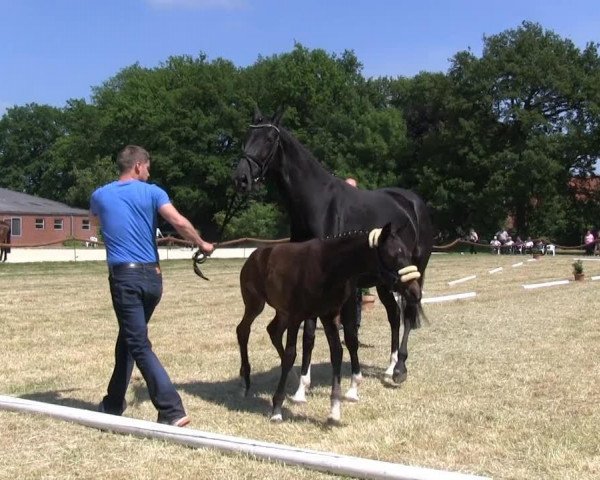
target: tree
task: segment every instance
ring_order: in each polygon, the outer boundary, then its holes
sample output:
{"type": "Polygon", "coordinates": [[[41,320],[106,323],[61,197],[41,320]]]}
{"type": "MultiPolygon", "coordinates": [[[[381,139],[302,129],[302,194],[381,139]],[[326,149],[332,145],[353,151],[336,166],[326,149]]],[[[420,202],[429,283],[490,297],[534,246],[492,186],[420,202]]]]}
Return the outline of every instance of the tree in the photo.
{"type": "Polygon", "coordinates": [[[26,193],[37,195],[44,193],[49,198],[56,198],[53,192],[44,191],[42,187],[49,166],[52,162],[50,152],[55,140],[65,134],[65,118],[62,110],[54,107],[32,103],[21,107],[17,106],[7,110],[0,120],[0,169],[2,173],[0,184],[3,187],[26,193]]]}

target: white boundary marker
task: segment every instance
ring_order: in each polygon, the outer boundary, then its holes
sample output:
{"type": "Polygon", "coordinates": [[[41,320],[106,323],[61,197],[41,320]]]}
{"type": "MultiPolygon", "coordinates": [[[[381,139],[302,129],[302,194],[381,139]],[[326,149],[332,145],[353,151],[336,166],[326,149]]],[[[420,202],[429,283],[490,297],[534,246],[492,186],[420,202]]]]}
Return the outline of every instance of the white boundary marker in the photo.
{"type": "Polygon", "coordinates": [[[498,267],[493,269],[492,269],[487,273],[492,274],[497,273],[503,270],[503,267],[498,267]]]}
{"type": "Polygon", "coordinates": [[[157,438],[193,447],[205,447],[238,454],[243,453],[272,461],[276,461],[331,473],[367,479],[430,480],[479,480],[487,478],[479,476],[411,466],[299,448],[224,435],[209,433],[187,428],[183,428],[74,408],[0,395],[0,409],[19,412],[37,413],[95,428],[148,438],[157,438]]]}
{"type": "Polygon", "coordinates": [[[592,276],[591,279],[592,281],[599,280],[600,280],[600,276],[592,276]]]}
{"type": "Polygon", "coordinates": [[[476,278],[478,276],[474,275],[469,275],[471,276],[464,277],[456,280],[450,281],[449,280],[448,285],[454,285],[456,284],[465,282],[476,278]]]}
{"type": "Polygon", "coordinates": [[[574,258],[574,260],[589,261],[600,261],[600,258],[588,258],[582,257],[580,258],[574,258]]]}
{"type": "Polygon", "coordinates": [[[435,297],[425,298],[421,300],[421,303],[437,303],[461,299],[472,298],[476,296],[476,292],[465,292],[467,293],[462,293],[450,295],[435,297]]]}
{"type": "Polygon", "coordinates": [[[570,283],[570,281],[568,280],[556,280],[558,281],[553,281],[541,283],[533,284],[522,284],[523,288],[528,289],[533,289],[547,287],[558,285],[562,285],[570,283]]]}
{"type": "Polygon", "coordinates": [[[519,262],[511,265],[513,266],[511,267],[518,267],[523,265],[523,262],[519,262]]]}

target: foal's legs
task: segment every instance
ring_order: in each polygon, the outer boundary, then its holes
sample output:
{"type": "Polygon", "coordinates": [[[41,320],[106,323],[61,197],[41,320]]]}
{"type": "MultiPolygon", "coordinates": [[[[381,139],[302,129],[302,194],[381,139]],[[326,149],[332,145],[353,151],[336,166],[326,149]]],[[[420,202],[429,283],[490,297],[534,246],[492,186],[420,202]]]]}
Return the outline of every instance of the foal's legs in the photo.
{"type": "Polygon", "coordinates": [[[386,310],[391,330],[391,348],[390,363],[384,374],[386,378],[392,378],[396,383],[400,383],[406,379],[406,369],[405,362],[408,355],[407,350],[408,333],[410,329],[406,329],[406,321],[403,335],[402,344],[402,348],[398,348],[400,344],[399,337],[401,310],[392,293],[389,289],[378,285],[377,288],[378,295],[386,310]]]}
{"type": "Polygon", "coordinates": [[[245,386],[245,393],[247,396],[250,386],[250,375],[251,369],[248,354],[248,343],[251,326],[256,317],[264,310],[265,301],[261,296],[253,295],[247,291],[242,290],[243,299],[245,304],[245,311],[242,319],[236,328],[236,332],[240,351],[241,359],[240,376],[244,378],[245,386]]]}
{"type": "Polygon", "coordinates": [[[342,357],[343,353],[339,337],[339,332],[337,326],[334,321],[336,316],[332,315],[321,318],[330,349],[330,358],[332,366],[332,387],[330,401],[331,399],[331,409],[327,420],[332,423],[339,423],[341,419],[341,371],[342,357]]]}
{"type": "Polygon", "coordinates": [[[283,334],[287,326],[284,321],[282,321],[277,313],[275,316],[267,326],[267,331],[270,337],[272,344],[277,351],[281,360],[283,359],[284,353],[284,349],[282,340],[283,334]]]}
{"type": "Polygon", "coordinates": [[[280,380],[273,398],[273,410],[271,418],[272,421],[281,422],[282,420],[282,407],[285,396],[285,387],[288,375],[295,361],[296,355],[296,347],[298,330],[301,320],[289,318],[287,322],[288,323],[286,345],[281,364],[282,370],[280,380]]]}
{"type": "Polygon", "coordinates": [[[393,381],[398,384],[406,380],[407,374],[406,362],[408,355],[408,348],[407,350],[408,339],[411,329],[418,327],[417,321],[418,313],[418,308],[417,304],[407,303],[403,298],[404,306],[404,312],[403,319],[404,327],[402,339],[398,355],[398,361],[393,371],[393,381]]]}
{"type": "Polygon", "coordinates": [[[299,387],[291,400],[296,403],[306,403],[306,390],[310,387],[311,381],[310,369],[311,363],[312,351],[314,347],[316,326],[316,318],[313,318],[304,320],[302,360],[301,373],[299,387]]]}

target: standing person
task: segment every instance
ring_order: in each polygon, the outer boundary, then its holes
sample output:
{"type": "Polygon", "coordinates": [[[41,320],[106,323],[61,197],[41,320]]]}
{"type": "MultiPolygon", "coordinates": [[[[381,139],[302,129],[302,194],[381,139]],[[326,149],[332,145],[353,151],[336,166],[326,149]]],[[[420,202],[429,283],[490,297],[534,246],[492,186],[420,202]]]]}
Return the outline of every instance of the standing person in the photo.
{"type": "Polygon", "coordinates": [[[593,255],[594,251],[595,243],[595,238],[592,232],[588,229],[584,238],[584,246],[586,253],[586,255],[593,255]]]}
{"type": "MultiPolygon", "coordinates": [[[[362,315],[362,310],[363,290],[357,287],[355,292],[356,300],[356,326],[357,332],[361,325],[362,315]]],[[[351,177],[345,178],[345,182],[353,187],[357,188],[358,186],[357,180],[351,177]]]]}
{"type": "Polygon", "coordinates": [[[346,178],[345,182],[350,185],[354,187],[356,187],[358,186],[357,181],[353,178],[349,177],[347,178],[346,178]]]}
{"type": "Polygon", "coordinates": [[[470,253],[473,254],[477,254],[474,244],[478,243],[479,239],[478,235],[474,228],[470,228],[469,234],[468,237],[469,242],[471,242],[470,249],[470,253]]]}
{"type": "Polygon", "coordinates": [[[150,173],[150,156],[146,150],[138,146],[128,145],[117,156],[119,179],[97,189],[91,196],[91,213],[99,218],[106,247],[111,296],[119,327],[115,350],[115,366],[105,395],[99,406],[99,411],[121,416],[126,407],[125,396],[135,362],[147,385],[151,401],[158,411],[158,422],[183,427],[190,422],[179,396],[166,371],[153,351],[148,335],[147,325],[162,295],[162,279],[155,239],[157,224],[157,212],[185,238],[197,245],[208,255],[214,250],[214,245],[203,240],[191,224],[172,204],[166,192],[157,186],[147,183],[150,173]]]}

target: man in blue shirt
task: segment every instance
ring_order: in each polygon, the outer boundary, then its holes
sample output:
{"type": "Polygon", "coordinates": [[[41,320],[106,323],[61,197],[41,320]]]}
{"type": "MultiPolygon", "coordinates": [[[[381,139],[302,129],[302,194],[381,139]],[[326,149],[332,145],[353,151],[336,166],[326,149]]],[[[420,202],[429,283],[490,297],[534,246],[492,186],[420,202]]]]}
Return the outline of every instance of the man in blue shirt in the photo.
{"type": "Polygon", "coordinates": [[[121,416],[126,407],[125,396],[135,362],[147,384],[150,398],[158,412],[158,422],[183,427],[191,421],[185,411],[181,399],[164,368],[152,350],[148,335],[147,324],[162,295],[162,279],[155,237],[158,213],[186,239],[194,243],[207,254],[213,253],[214,245],[204,241],[191,224],[172,204],[166,192],[157,186],[147,183],[150,173],[150,156],[146,150],[138,146],[128,145],[117,155],[117,164],[120,174],[119,179],[97,189],[91,196],[91,213],[99,219],[106,248],[111,296],[119,327],[115,350],[115,365],[106,394],[99,406],[99,411],[121,416]]]}

